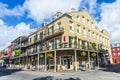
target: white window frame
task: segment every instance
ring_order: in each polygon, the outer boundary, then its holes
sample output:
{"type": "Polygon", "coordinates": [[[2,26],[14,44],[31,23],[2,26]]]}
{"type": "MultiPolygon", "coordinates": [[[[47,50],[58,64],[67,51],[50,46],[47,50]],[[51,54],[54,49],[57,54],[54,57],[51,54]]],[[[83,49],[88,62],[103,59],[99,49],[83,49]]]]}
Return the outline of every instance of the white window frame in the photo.
{"type": "Polygon", "coordinates": [[[77,20],[80,20],[80,16],[77,16],[77,20]]]}
{"type": "Polygon", "coordinates": [[[70,21],[70,32],[73,33],[74,33],[74,26],[73,22],[70,21]]]}
{"type": "Polygon", "coordinates": [[[87,32],[86,28],[83,29],[84,35],[84,37],[87,37],[87,32]]]}

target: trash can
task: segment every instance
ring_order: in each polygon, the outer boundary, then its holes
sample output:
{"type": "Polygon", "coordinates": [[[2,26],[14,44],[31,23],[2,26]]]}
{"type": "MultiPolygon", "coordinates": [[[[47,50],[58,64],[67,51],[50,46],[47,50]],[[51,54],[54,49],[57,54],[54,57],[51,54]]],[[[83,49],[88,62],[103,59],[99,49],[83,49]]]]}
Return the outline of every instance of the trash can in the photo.
{"type": "Polygon", "coordinates": [[[80,65],[80,70],[82,71],[86,71],[86,65],[80,65]]]}

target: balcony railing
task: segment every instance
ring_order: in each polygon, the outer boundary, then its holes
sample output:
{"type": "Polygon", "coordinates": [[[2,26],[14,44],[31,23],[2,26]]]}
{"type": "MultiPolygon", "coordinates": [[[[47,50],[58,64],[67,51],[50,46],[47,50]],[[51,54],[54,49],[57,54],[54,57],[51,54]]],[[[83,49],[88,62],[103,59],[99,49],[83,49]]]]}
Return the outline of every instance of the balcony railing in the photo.
{"type": "Polygon", "coordinates": [[[50,33],[46,33],[46,35],[43,35],[45,36],[41,39],[42,38],[35,39],[33,43],[28,44],[27,46],[31,46],[35,44],[40,43],[54,37],[64,33],[64,29],[62,28],[58,28],[60,29],[56,29],[50,33]]]}
{"type": "Polygon", "coordinates": [[[17,44],[19,45],[14,45],[14,48],[13,49],[23,48],[27,46],[27,44],[17,44]]]}
{"type": "MultiPolygon", "coordinates": [[[[32,51],[31,50],[27,50],[27,52],[22,54],[20,56],[26,56],[26,55],[30,56],[30,55],[33,55],[44,51],[54,50],[54,49],[67,49],[68,48],[74,49],[75,47],[76,49],[80,49],[80,50],[90,50],[90,51],[96,51],[96,50],[91,50],[91,49],[89,49],[89,47],[86,47],[86,48],[82,48],[82,46],[79,44],[76,45],[77,44],[65,42],[64,43],[58,43],[54,45],[54,47],[51,46],[48,49],[47,47],[44,48],[44,47],[42,47],[34,51],[34,50],[32,51]],[[47,48],[47,49],[46,48],[47,48]]],[[[102,50],[101,52],[107,52],[107,50],[102,50]]],[[[99,50],[98,50],[99,51],[99,50]]]]}
{"type": "Polygon", "coordinates": [[[58,28],[60,29],[56,29],[46,34],[46,39],[52,38],[59,35],[64,33],[64,28],[58,28]]]}

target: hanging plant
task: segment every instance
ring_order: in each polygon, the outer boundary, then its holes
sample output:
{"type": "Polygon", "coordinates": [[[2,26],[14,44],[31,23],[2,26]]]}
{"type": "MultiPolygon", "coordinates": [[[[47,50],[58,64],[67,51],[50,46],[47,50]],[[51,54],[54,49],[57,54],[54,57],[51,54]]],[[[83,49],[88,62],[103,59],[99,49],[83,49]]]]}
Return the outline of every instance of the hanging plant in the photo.
{"type": "Polygon", "coordinates": [[[86,56],[86,52],[84,51],[82,51],[81,54],[83,57],[86,56]]]}
{"type": "Polygon", "coordinates": [[[74,44],[77,45],[77,36],[76,35],[72,38],[74,38],[74,44]]]}
{"type": "Polygon", "coordinates": [[[91,55],[92,57],[96,57],[98,55],[96,53],[92,53],[91,55]]]}
{"type": "Polygon", "coordinates": [[[23,51],[20,49],[16,49],[18,50],[14,50],[15,55],[14,53],[14,55],[15,57],[21,55],[19,54],[23,51]]]}
{"type": "Polygon", "coordinates": [[[96,43],[92,43],[93,48],[96,50],[96,43]]]}
{"type": "Polygon", "coordinates": [[[48,53],[47,56],[47,58],[53,58],[53,54],[52,53],[48,53]]]}
{"type": "Polygon", "coordinates": [[[43,58],[45,56],[42,54],[40,54],[40,58],[43,58]]]}

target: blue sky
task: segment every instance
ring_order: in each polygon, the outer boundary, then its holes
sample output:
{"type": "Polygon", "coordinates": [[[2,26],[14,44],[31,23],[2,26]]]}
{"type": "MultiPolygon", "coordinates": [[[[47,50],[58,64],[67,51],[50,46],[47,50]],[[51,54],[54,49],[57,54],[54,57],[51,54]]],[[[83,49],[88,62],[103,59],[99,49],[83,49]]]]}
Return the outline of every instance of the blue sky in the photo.
{"type": "MultiPolygon", "coordinates": [[[[27,15],[29,13],[25,12],[22,16],[6,16],[2,18],[1,19],[6,23],[8,24],[6,25],[12,26],[10,25],[15,25],[21,22],[30,23],[32,28],[34,28],[34,26],[41,26],[41,23],[37,24],[39,23],[36,23],[36,20],[35,22],[32,18],[28,18],[27,15]]],[[[0,0],[1,3],[6,4],[9,6],[6,8],[11,9],[12,9],[18,5],[23,6],[23,5],[25,1],[26,0],[10,0],[12,1],[6,0],[0,0]]],[[[116,1],[114,0],[97,0],[97,4],[99,5],[104,2],[105,3],[111,3],[116,1]]],[[[101,20],[99,11],[98,13],[93,15],[94,17],[98,17],[100,18],[95,20],[98,22],[101,20]]],[[[86,6],[85,7],[88,9],[90,8],[89,3],[84,5],[86,6]]],[[[82,7],[80,5],[79,9],[80,11],[82,7]]],[[[84,3],[84,0],[83,1],[84,3]]]]}
{"type": "Polygon", "coordinates": [[[119,7],[120,1],[118,0],[52,0],[52,3],[51,0],[0,0],[0,38],[1,36],[0,45],[0,50],[4,48],[13,40],[16,38],[21,35],[28,35],[29,32],[33,31],[33,29],[37,27],[41,27],[41,24],[46,21],[50,22],[49,21],[57,11],[66,12],[71,11],[69,10],[73,7],[77,9],[76,10],[80,11],[84,6],[86,9],[90,14],[96,21],[97,22],[97,26],[101,29],[105,28],[106,29],[107,29],[110,34],[111,42],[120,42],[119,36],[120,28],[119,29],[120,24],[120,20],[118,19],[120,12],[120,5],[119,7]],[[112,35],[114,34],[115,36],[112,35]],[[8,36],[11,35],[13,36],[8,36]],[[118,31],[115,31],[116,30],[118,31]]]}

